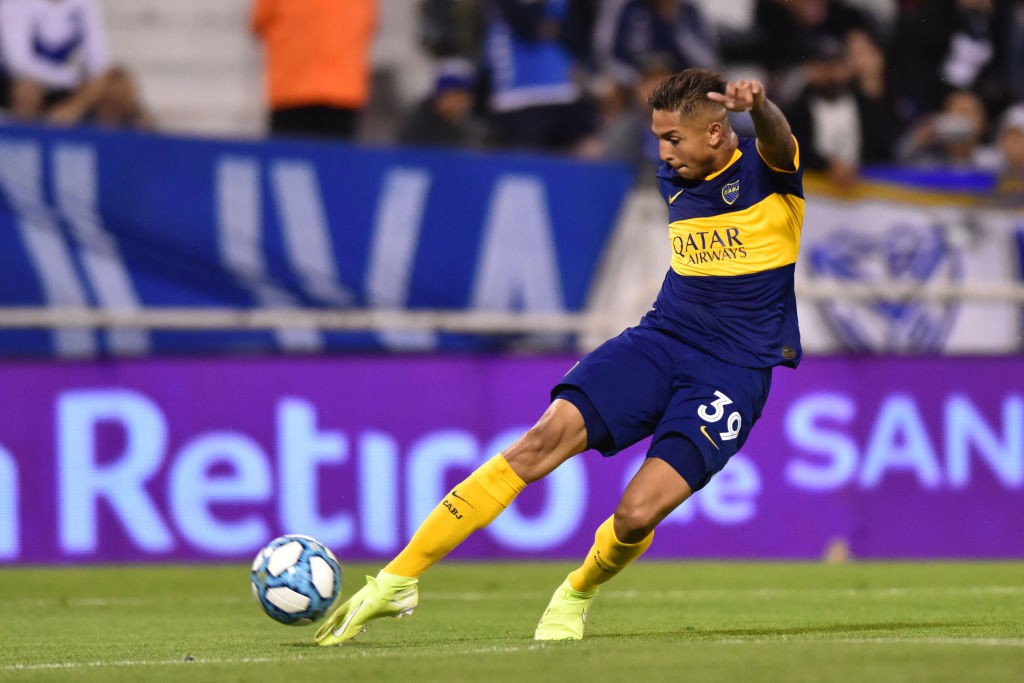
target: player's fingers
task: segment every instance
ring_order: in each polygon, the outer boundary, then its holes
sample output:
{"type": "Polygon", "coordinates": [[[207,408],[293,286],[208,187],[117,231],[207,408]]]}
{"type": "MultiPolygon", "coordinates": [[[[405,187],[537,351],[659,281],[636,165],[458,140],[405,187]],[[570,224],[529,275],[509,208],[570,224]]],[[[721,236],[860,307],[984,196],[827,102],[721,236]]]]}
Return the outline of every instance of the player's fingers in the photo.
{"type": "Polygon", "coordinates": [[[751,99],[755,82],[753,81],[742,80],[737,82],[735,95],[737,99],[746,100],[751,99]]]}
{"type": "Polygon", "coordinates": [[[710,92],[706,94],[709,99],[723,105],[726,109],[733,110],[737,109],[738,103],[734,97],[716,92],[710,92]]]}
{"type": "Polygon", "coordinates": [[[749,110],[753,105],[758,95],[760,83],[756,81],[739,80],[727,83],[724,94],[716,93],[708,93],[709,98],[724,105],[728,109],[735,111],[749,110]]]}

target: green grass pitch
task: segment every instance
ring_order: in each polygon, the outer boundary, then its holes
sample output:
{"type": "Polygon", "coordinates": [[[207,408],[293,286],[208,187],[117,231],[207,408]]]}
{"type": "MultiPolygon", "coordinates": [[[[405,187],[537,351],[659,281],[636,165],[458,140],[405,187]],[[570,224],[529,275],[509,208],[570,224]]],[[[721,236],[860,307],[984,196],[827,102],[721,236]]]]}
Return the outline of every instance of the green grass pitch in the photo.
{"type": "MultiPolygon", "coordinates": [[[[442,563],[422,580],[420,608],[410,619],[380,621],[351,643],[329,649],[312,646],[313,627],[286,627],[263,615],[249,593],[248,566],[0,568],[0,681],[356,681],[541,682],[782,681],[954,682],[1024,680],[1024,563],[865,563],[663,562],[642,560],[605,587],[592,609],[584,642],[538,644],[532,640],[532,630],[550,594],[571,567],[556,563],[442,563]]],[[[370,567],[346,564],[343,594],[357,590],[370,567]]]]}

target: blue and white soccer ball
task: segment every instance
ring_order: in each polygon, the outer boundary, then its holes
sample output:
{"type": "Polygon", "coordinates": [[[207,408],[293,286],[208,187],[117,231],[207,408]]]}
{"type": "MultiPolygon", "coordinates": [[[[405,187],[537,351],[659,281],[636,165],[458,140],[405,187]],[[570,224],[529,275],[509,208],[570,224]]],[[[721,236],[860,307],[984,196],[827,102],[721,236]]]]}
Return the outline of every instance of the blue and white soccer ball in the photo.
{"type": "Polygon", "coordinates": [[[254,596],[267,615],[284,624],[299,625],[312,623],[324,615],[341,592],[342,573],[338,561],[328,548],[313,538],[304,535],[288,534],[274,539],[261,549],[253,561],[251,573],[251,585],[254,596]]]}

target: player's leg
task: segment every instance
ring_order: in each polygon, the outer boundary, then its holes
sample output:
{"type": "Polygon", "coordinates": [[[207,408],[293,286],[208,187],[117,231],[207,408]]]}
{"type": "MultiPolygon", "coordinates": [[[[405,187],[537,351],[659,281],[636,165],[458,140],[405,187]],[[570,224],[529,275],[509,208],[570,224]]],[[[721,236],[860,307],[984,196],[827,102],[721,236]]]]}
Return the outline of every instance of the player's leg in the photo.
{"type": "MultiPolygon", "coordinates": [[[[647,460],[627,487],[611,520],[602,524],[582,565],[572,573],[556,592],[534,635],[539,639],[579,639],[582,635],[586,611],[600,584],[613,577],[647,549],[655,526],[695,491],[700,490],[743,444],[766,401],[771,381],[771,370],[732,366],[684,344],[677,344],[667,352],[669,373],[661,366],[658,375],[668,377],[673,393],[663,401],[653,400],[661,409],[647,460]]],[[[644,365],[634,364],[627,377],[619,376],[619,385],[638,387],[652,395],[660,385],[650,376],[643,382],[644,365]]],[[[672,343],[642,335],[639,340],[647,354],[672,343]]],[[[618,444],[631,443],[619,421],[609,424],[618,444]]],[[[600,406],[613,405],[616,395],[600,395],[600,406]]],[[[630,405],[644,400],[644,395],[629,395],[630,405]]],[[[615,411],[606,410],[602,415],[616,415],[615,411]]],[[[588,396],[599,396],[588,390],[588,396]]]]}
{"type": "Polygon", "coordinates": [[[541,478],[587,446],[587,431],[581,412],[570,401],[555,399],[537,423],[505,451],[489,460],[451,490],[421,524],[404,549],[375,577],[367,577],[367,584],[331,614],[316,633],[316,641],[322,645],[332,645],[349,640],[363,630],[369,620],[386,616],[399,617],[411,613],[418,603],[417,581],[420,575],[459,545],[473,532],[489,524],[511,503],[527,484],[541,478]]]}
{"type": "Polygon", "coordinates": [[[501,513],[528,484],[545,476],[570,457],[586,448],[586,431],[582,416],[574,405],[561,399],[555,399],[537,423],[508,448],[488,461],[455,487],[428,516],[399,555],[385,567],[385,571],[403,576],[417,577],[456,547],[474,531],[487,525],[501,513]]]}
{"type": "MultiPolygon", "coordinates": [[[[600,585],[611,579],[647,550],[652,541],[655,526],[692,494],[693,489],[677,467],[661,457],[670,455],[670,460],[691,462],[701,457],[690,441],[678,435],[671,435],[656,442],[639,470],[630,482],[621,498],[614,514],[598,527],[593,544],[580,567],[573,571],[556,590],[535,631],[535,640],[577,640],[582,638],[587,613],[600,585]]],[[[692,477],[701,477],[696,470],[692,477]]]]}

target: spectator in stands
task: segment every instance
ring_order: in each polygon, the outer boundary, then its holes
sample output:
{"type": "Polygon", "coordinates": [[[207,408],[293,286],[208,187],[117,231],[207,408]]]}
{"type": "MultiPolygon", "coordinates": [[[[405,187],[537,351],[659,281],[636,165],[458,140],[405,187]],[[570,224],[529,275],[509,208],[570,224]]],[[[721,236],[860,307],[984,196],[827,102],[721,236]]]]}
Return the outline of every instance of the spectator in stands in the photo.
{"type": "Polygon", "coordinates": [[[472,63],[460,58],[449,58],[438,61],[434,91],[418,104],[405,121],[398,136],[398,141],[403,144],[434,146],[476,147],[484,143],[483,127],[475,117],[473,111],[476,74],[472,63]]]}
{"type": "Polygon", "coordinates": [[[793,101],[803,89],[807,79],[805,61],[824,37],[845,42],[848,33],[856,28],[877,34],[878,30],[872,15],[840,0],[756,0],[753,27],[753,55],[757,63],[766,70],[770,82],[766,85],[776,93],[776,101],[784,106],[793,101]]]}
{"type": "Polygon", "coordinates": [[[998,152],[992,147],[985,144],[988,122],[984,104],[977,94],[969,90],[956,90],[947,95],[941,110],[923,117],[908,130],[898,145],[898,162],[923,167],[949,167],[989,171],[996,171],[999,165],[998,152]]]}
{"type": "Polygon", "coordinates": [[[156,125],[153,115],[144,104],[139,94],[135,80],[124,67],[116,65],[107,73],[107,95],[98,102],[89,116],[89,122],[100,127],[109,128],[131,128],[139,130],[154,130],[156,125]]]}
{"type": "Polygon", "coordinates": [[[997,180],[997,190],[1004,196],[1014,198],[1018,204],[1024,201],[1024,102],[1009,107],[1001,116],[997,144],[1000,155],[1000,164],[997,180]]]}
{"type": "Polygon", "coordinates": [[[478,57],[483,42],[484,16],[482,3],[477,0],[419,0],[418,15],[418,31],[420,44],[427,53],[436,58],[460,57],[471,60],[478,57]]]}
{"type": "Polygon", "coordinates": [[[920,118],[940,108],[945,97],[953,90],[972,90],[980,96],[989,114],[1005,107],[1013,97],[1013,89],[1022,87],[1007,80],[1011,70],[1015,20],[1015,0],[900,0],[894,33],[889,56],[892,92],[897,93],[899,113],[906,125],[913,124],[920,118]]]}
{"type": "Polygon", "coordinates": [[[856,182],[864,165],[893,163],[895,156],[895,148],[903,131],[898,124],[892,100],[886,88],[884,54],[872,34],[862,29],[852,29],[846,33],[845,42],[830,36],[823,36],[809,53],[802,68],[806,82],[798,97],[785,108],[795,135],[802,141],[803,163],[805,169],[825,172],[838,187],[850,187],[856,182]]]}
{"type": "Polygon", "coordinates": [[[871,134],[864,130],[856,96],[853,87],[853,71],[842,42],[836,38],[826,35],[814,46],[805,63],[806,83],[798,96],[784,109],[794,134],[802,143],[802,164],[805,170],[825,171],[838,186],[848,187],[856,181],[860,162],[862,142],[865,136],[871,134]]]}
{"type": "Polygon", "coordinates": [[[587,157],[596,156],[598,148],[596,140],[599,124],[596,105],[578,79],[577,71],[587,58],[577,47],[587,44],[579,39],[587,20],[573,13],[571,0],[491,0],[488,7],[486,46],[486,62],[490,86],[488,105],[493,142],[498,146],[557,152],[568,152],[587,157]]]}
{"type": "Polygon", "coordinates": [[[895,147],[904,131],[896,111],[896,104],[887,84],[887,61],[883,47],[869,31],[854,29],[846,34],[846,57],[852,73],[852,88],[857,100],[861,130],[860,165],[893,163],[895,159],[895,147]]]}
{"type": "Polygon", "coordinates": [[[111,67],[102,15],[95,0],[3,0],[0,4],[0,62],[7,73],[8,91],[5,98],[12,117],[25,120],[44,121],[66,125],[91,122],[98,117],[110,125],[152,125],[152,118],[144,113],[133,77],[125,67],[111,67]],[[134,112],[131,116],[110,117],[109,113],[116,109],[134,112]]]}
{"type": "Polygon", "coordinates": [[[601,48],[603,66],[616,81],[632,85],[640,79],[643,62],[654,54],[669,56],[680,68],[695,67],[715,69],[720,65],[714,29],[705,18],[699,5],[691,0],[628,0],[623,6],[613,3],[608,6],[614,14],[610,31],[611,45],[601,48]]]}
{"type": "Polygon", "coordinates": [[[352,139],[357,134],[359,114],[369,102],[371,78],[370,53],[377,26],[378,11],[377,0],[255,0],[251,15],[251,30],[265,45],[266,97],[269,114],[269,127],[272,134],[352,139]]]}
{"type": "Polygon", "coordinates": [[[603,122],[601,137],[601,159],[627,163],[635,169],[637,182],[654,183],[656,170],[660,163],[658,139],[653,136],[650,129],[651,111],[647,98],[649,92],[663,80],[679,70],[678,65],[670,55],[653,54],[639,60],[639,78],[625,90],[629,98],[622,109],[603,122]]]}
{"type": "Polygon", "coordinates": [[[898,126],[892,102],[886,89],[884,55],[871,34],[861,29],[853,29],[846,34],[845,42],[830,36],[823,36],[807,57],[803,67],[806,83],[799,96],[785,108],[795,136],[802,141],[803,166],[807,170],[824,171],[838,187],[850,187],[858,180],[861,167],[867,164],[887,164],[894,160],[894,148],[902,132],[898,126]]]}

